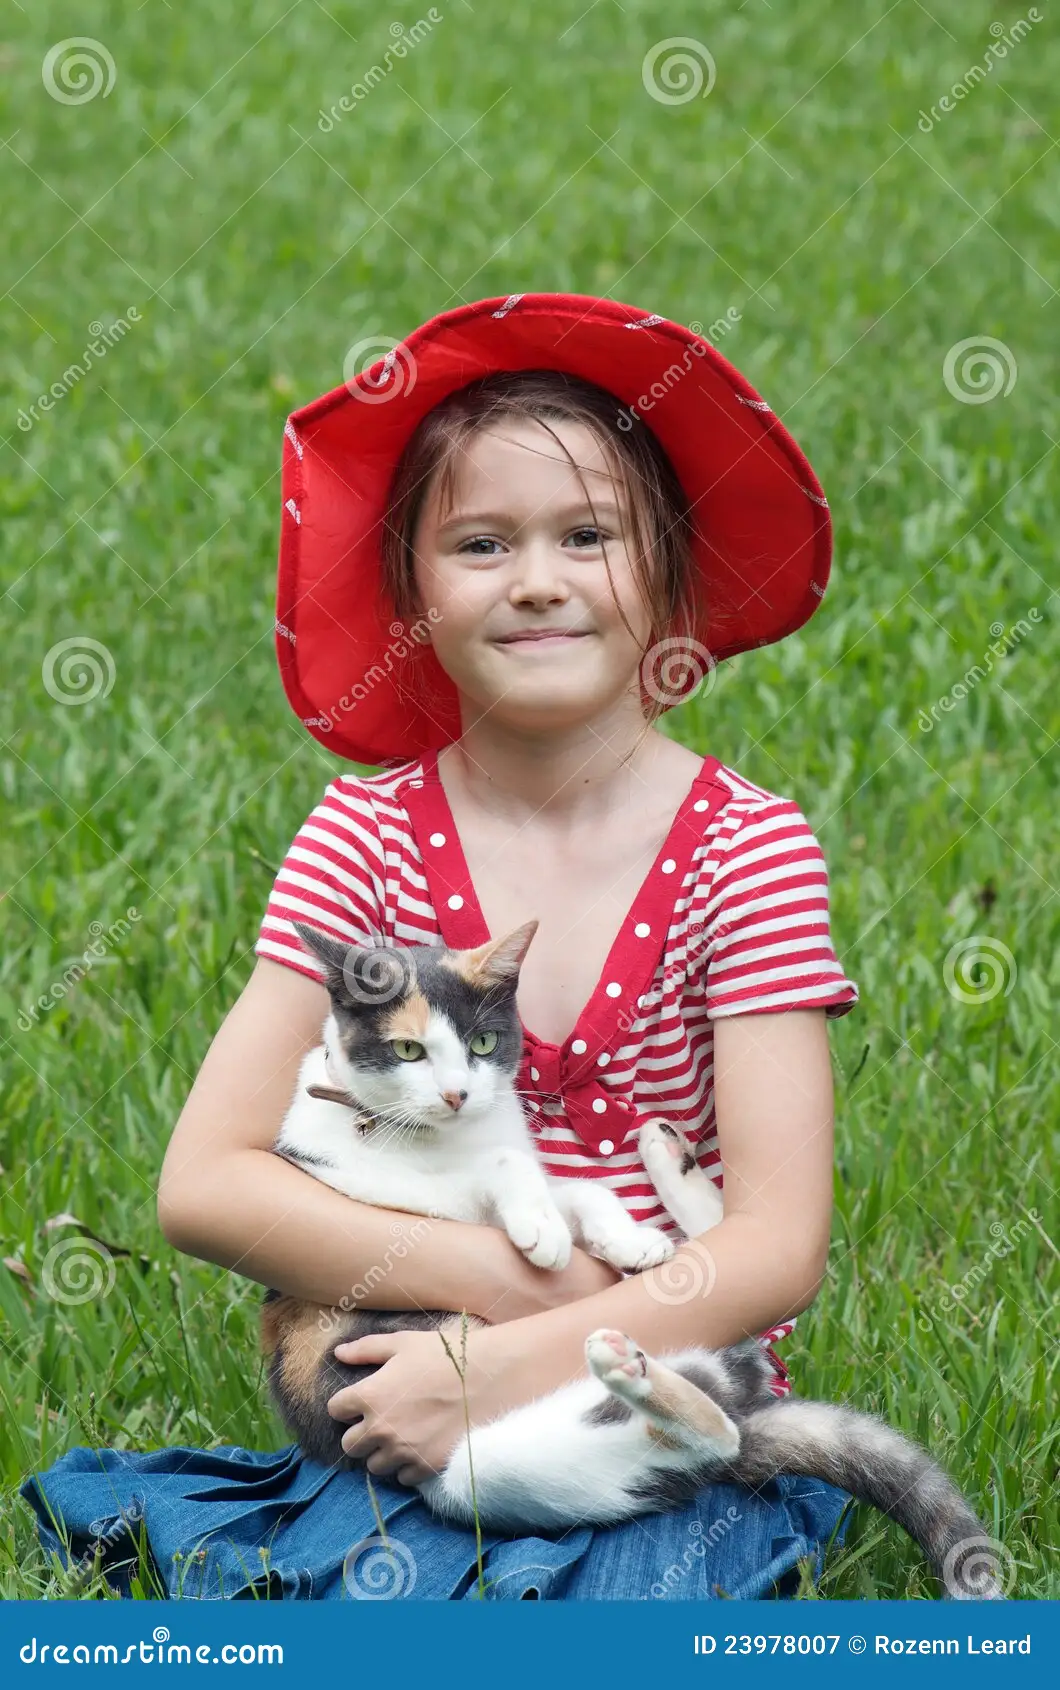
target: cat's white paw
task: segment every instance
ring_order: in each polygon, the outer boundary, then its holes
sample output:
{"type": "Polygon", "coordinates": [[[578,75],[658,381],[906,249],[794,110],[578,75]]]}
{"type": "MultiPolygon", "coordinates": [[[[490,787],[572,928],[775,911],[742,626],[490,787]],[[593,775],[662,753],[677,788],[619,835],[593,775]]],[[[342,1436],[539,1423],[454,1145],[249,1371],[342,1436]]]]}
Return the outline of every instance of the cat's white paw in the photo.
{"type": "Polygon", "coordinates": [[[637,1272],[660,1264],[674,1255],[674,1242],[657,1227],[645,1225],[608,1233],[593,1234],[590,1244],[591,1251],[622,1272],[637,1272]]]}
{"type": "Polygon", "coordinates": [[[511,1240],[533,1265],[554,1270],[562,1269],[570,1262],[572,1241],[569,1229],[558,1209],[553,1205],[529,1205],[507,1210],[504,1217],[507,1234],[511,1240]]]}
{"type": "Polygon", "coordinates": [[[625,1333],[611,1329],[597,1329],[586,1338],[585,1349],[587,1363],[592,1373],[608,1388],[618,1387],[622,1396],[649,1397],[652,1388],[647,1376],[647,1356],[625,1333]]]}
{"type": "Polygon", "coordinates": [[[640,1128],[637,1138],[638,1149],[648,1171],[658,1168],[667,1173],[673,1173],[672,1163],[676,1160],[681,1166],[681,1171],[685,1171],[686,1158],[695,1158],[692,1146],[682,1131],[671,1123],[659,1117],[654,1117],[640,1128]]]}

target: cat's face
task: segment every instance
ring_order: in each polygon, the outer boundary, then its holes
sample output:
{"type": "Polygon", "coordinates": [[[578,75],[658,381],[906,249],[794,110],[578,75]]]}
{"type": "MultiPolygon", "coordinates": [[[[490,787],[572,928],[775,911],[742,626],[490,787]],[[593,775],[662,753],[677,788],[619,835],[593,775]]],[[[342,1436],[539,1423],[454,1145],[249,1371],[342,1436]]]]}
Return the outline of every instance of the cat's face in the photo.
{"type": "Polygon", "coordinates": [[[536,920],[474,950],[452,950],[439,946],[348,947],[304,924],[294,923],[301,940],[323,963],[332,1009],[325,1028],[329,1080],[374,1114],[409,1131],[444,1128],[488,1115],[501,1095],[509,1095],[522,1056],[522,1031],[515,1000],[520,965],[538,924],[536,920]]]}

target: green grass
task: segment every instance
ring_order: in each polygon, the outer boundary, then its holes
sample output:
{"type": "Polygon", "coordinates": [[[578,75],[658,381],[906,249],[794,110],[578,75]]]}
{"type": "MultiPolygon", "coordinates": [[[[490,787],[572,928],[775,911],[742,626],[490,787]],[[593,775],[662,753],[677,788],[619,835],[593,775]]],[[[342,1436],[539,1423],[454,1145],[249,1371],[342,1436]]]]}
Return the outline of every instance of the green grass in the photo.
{"type": "MultiPolygon", "coordinates": [[[[255,1285],[171,1251],[154,1222],[154,1184],[166,1141],[211,1036],[246,980],[270,880],[294,832],[340,764],[308,738],[282,700],[271,636],[281,431],[286,412],[341,381],[345,349],[373,334],[398,339],[434,311],[478,297],[539,288],[597,292],[689,322],[742,313],[724,349],[796,432],[829,493],[838,535],[834,584],[802,634],[728,665],[711,693],[668,718],[669,730],[804,806],[830,860],[836,945],[862,1000],[832,1031],[838,1101],[835,1227],[829,1278],[784,1351],[800,1393],[862,1405],[930,1443],[1014,1559],[1021,1596],[1059,1596],[1056,1397],[1058,1053],[1052,1027],[1058,975],[1055,536],[1059,525],[1055,143],[1047,133],[1060,66],[1055,23],[1044,22],[927,135],[916,121],[985,54],[996,9],[982,5],[643,5],[458,6],[328,135],[316,120],[385,51],[390,24],[364,3],[258,0],[234,22],[200,0],[173,7],[42,4],[4,17],[5,237],[2,360],[5,682],[0,863],[4,900],[0,1243],[19,1270],[0,1269],[0,1595],[62,1595],[66,1584],[41,1555],[17,1484],[76,1444],[280,1446],[257,1355],[255,1285]],[[654,42],[697,36],[718,67],[711,97],[667,107],[645,94],[640,63],[654,42]],[[48,1294],[64,1213],[116,1246],[109,1293],[73,1303],[48,1294]],[[47,47],[75,33],[104,42],[118,71],[109,96],[64,106],[43,89],[47,47]],[[57,704],[41,679],[47,652],[73,637],[98,640],[114,660],[113,687],[84,707],[57,704]],[[1009,394],[962,404],[942,379],[947,350],[973,335],[1004,341],[1019,373],[1009,394]],[[1007,949],[1005,989],[968,1003],[946,988],[946,956],[972,937],[1007,949]],[[140,321],[29,431],[16,418],[129,306],[140,321]],[[77,987],[24,1031],[18,1020],[100,930],[130,922],[77,987]],[[926,733],[917,722],[1033,607],[1029,632],[926,733]]],[[[914,1547],[882,1517],[861,1509],[821,1594],[891,1598],[936,1594],[914,1547]]]]}

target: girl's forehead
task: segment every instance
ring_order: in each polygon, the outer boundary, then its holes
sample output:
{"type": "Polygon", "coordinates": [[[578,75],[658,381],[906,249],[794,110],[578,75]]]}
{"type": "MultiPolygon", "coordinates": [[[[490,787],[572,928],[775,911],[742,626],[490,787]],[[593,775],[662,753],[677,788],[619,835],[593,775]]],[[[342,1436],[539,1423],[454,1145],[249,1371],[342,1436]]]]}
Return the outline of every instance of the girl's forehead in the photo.
{"type": "Polygon", "coordinates": [[[441,477],[436,475],[427,503],[436,520],[452,523],[462,512],[483,509],[499,502],[515,507],[528,502],[539,508],[543,499],[561,499],[566,504],[584,497],[583,484],[594,501],[607,497],[622,507],[625,501],[621,476],[600,439],[585,424],[550,419],[549,426],[559,436],[560,444],[549,430],[520,418],[510,418],[475,433],[453,457],[449,495],[444,512],[441,508],[441,477]]]}

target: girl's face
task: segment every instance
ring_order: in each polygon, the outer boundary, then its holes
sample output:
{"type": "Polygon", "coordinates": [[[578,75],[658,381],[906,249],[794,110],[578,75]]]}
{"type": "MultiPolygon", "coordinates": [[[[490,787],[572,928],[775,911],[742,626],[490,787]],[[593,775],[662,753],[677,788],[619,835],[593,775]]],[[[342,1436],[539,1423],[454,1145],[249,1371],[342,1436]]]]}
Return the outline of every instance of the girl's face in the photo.
{"type": "Polygon", "coordinates": [[[575,725],[609,709],[630,692],[640,709],[639,663],[650,636],[650,616],[638,593],[627,543],[630,539],[624,494],[612,486],[604,450],[591,431],[579,423],[551,422],[580,470],[596,510],[596,523],[574,468],[546,429],[511,417],[475,435],[460,458],[452,510],[440,513],[437,480],[428,493],[415,537],[417,595],[425,608],[435,607],[431,641],[443,669],[466,700],[499,723],[530,729],[575,725]],[[600,537],[605,538],[614,591],[609,581],[600,537]],[[619,604],[635,635],[623,625],[619,604]]]}

